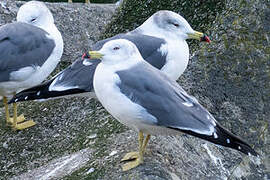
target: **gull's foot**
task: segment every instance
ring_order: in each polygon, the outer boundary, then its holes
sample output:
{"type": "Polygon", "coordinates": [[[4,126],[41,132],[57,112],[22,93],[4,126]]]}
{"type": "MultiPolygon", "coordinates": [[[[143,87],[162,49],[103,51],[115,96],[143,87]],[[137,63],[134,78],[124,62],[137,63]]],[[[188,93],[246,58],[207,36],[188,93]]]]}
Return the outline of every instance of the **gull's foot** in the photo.
{"type": "MultiPolygon", "coordinates": [[[[21,114],[21,115],[17,117],[17,123],[23,122],[25,119],[23,114],[21,114]]],[[[13,124],[14,120],[14,118],[9,118],[9,119],[8,123],[13,124]]]]}
{"type": "Polygon", "coordinates": [[[33,120],[29,120],[21,123],[19,123],[15,125],[13,125],[13,129],[16,130],[21,130],[34,126],[36,124],[33,120]]]}
{"type": "Polygon", "coordinates": [[[130,152],[126,154],[125,155],[121,160],[121,162],[134,160],[139,158],[139,152],[130,152]]]}
{"type": "Polygon", "coordinates": [[[143,161],[142,157],[140,158],[139,152],[129,152],[131,153],[127,153],[123,158],[121,161],[121,162],[128,161],[130,161],[126,163],[122,166],[122,170],[125,171],[132,169],[143,163],[143,161]]]}

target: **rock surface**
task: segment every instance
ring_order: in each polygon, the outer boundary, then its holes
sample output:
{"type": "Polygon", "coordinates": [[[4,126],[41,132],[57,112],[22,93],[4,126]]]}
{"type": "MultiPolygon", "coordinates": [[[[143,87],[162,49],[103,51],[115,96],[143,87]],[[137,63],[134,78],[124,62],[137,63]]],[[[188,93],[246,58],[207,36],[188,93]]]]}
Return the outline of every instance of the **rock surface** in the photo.
{"type": "MultiPolygon", "coordinates": [[[[208,33],[207,29],[212,27],[217,15],[224,9],[225,5],[225,1],[215,1],[211,0],[197,1],[175,0],[168,1],[160,0],[148,0],[134,1],[128,0],[122,2],[121,8],[118,8],[116,13],[114,13],[112,20],[106,27],[105,32],[101,36],[101,38],[105,38],[110,37],[116,34],[133,30],[140,25],[154,13],[159,10],[170,10],[178,13],[184,17],[191,25],[193,29],[199,31],[203,32],[208,33]]],[[[198,46],[198,43],[193,40],[188,45],[193,48],[198,46]]]]}
{"type": "MultiPolygon", "coordinates": [[[[124,127],[111,117],[95,99],[80,97],[43,102],[32,102],[20,103],[19,111],[38,123],[35,127],[19,132],[14,132],[4,125],[4,109],[0,108],[0,119],[2,123],[0,129],[0,179],[44,179],[48,178],[61,179],[172,179],[270,179],[270,144],[269,140],[270,84],[269,42],[270,30],[269,11],[270,3],[266,1],[254,0],[239,1],[235,0],[228,0],[208,31],[213,41],[211,45],[201,44],[197,47],[198,51],[191,49],[193,53],[189,67],[178,82],[190,93],[194,95],[226,128],[248,141],[260,154],[260,158],[246,156],[233,150],[217,146],[187,135],[172,137],[152,136],[146,154],[144,164],[128,172],[121,172],[121,165],[120,160],[124,154],[137,149],[137,133],[124,127]]],[[[54,14],[58,15],[55,19],[56,23],[63,35],[66,44],[65,48],[64,61],[69,62],[76,58],[98,38],[100,32],[108,21],[114,9],[111,5],[64,4],[47,4],[54,14]],[[104,19],[100,14],[108,14],[104,19]]],[[[9,0],[0,3],[0,25],[13,21],[20,3],[9,0]]],[[[135,21],[133,26],[139,25],[135,21]]]]}

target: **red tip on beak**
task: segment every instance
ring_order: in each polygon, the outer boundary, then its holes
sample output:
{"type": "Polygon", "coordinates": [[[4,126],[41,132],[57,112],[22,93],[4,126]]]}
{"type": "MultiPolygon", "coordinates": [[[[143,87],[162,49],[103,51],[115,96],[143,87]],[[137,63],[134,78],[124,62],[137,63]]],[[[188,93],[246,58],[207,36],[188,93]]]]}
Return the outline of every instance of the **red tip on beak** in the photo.
{"type": "Polygon", "coordinates": [[[90,57],[91,56],[87,53],[84,53],[82,56],[82,60],[87,58],[88,60],[90,57]]]}
{"type": "Polygon", "coordinates": [[[82,60],[83,59],[87,56],[85,52],[82,56],[82,60]]]}
{"type": "Polygon", "coordinates": [[[209,37],[205,35],[201,38],[201,41],[204,41],[210,43],[211,41],[209,37]]]}

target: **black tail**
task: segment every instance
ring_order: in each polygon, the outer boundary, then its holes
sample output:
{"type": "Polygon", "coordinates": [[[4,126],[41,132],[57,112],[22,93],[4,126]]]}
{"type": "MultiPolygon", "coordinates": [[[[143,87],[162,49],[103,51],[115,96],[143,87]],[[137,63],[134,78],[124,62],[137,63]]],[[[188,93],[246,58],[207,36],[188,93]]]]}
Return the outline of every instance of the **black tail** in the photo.
{"type": "Polygon", "coordinates": [[[28,89],[22,91],[17,94],[8,102],[9,104],[11,103],[24,101],[37,100],[44,100],[58,97],[75,94],[88,92],[82,89],[77,89],[77,88],[60,91],[50,91],[49,88],[54,79],[51,80],[47,81],[42,84],[38,85],[28,89]]]}
{"type": "Polygon", "coordinates": [[[258,155],[256,151],[249,145],[240,138],[236,136],[227,130],[217,123],[215,129],[216,132],[211,136],[195,133],[195,132],[187,130],[180,130],[183,132],[194,136],[199,138],[204,139],[213,143],[227,147],[237,150],[243,153],[248,155],[252,155],[256,156],[258,155]]]}

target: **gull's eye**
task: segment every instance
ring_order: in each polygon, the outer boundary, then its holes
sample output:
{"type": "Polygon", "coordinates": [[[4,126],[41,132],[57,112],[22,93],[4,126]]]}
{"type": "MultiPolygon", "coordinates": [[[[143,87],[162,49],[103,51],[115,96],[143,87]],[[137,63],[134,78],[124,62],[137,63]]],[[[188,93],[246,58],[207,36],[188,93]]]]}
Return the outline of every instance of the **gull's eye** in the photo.
{"type": "Polygon", "coordinates": [[[36,18],[32,18],[34,19],[31,19],[31,23],[32,22],[36,21],[36,18]]]}
{"type": "Polygon", "coordinates": [[[121,48],[117,47],[114,47],[113,50],[119,50],[121,48]]]}
{"type": "Polygon", "coordinates": [[[179,24],[175,23],[172,24],[176,27],[179,27],[179,24]]]}
{"type": "Polygon", "coordinates": [[[176,21],[170,20],[168,22],[169,24],[174,26],[178,28],[179,26],[180,28],[180,24],[176,21]]]}

